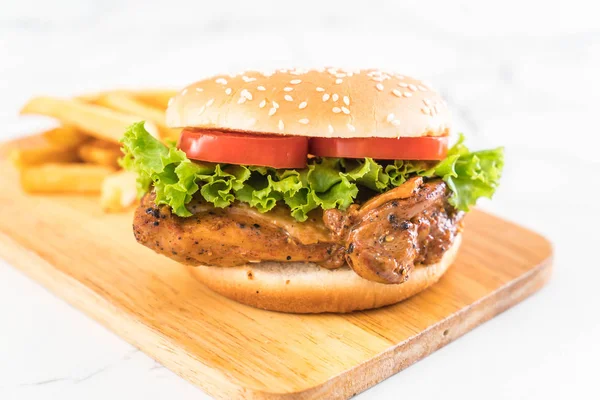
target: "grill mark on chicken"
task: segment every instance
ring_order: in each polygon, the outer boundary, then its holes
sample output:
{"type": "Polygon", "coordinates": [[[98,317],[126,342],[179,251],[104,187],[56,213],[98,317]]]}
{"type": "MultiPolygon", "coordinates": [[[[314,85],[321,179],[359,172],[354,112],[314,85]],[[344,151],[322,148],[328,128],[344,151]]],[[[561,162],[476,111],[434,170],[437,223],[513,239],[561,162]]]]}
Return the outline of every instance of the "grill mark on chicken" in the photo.
{"type": "Polygon", "coordinates": [[[137,240],[148,247],[181,263],[193,265],[203,264],[227,267],[262,261],[296,262],[301,261],[316,262],[327,268],[336,268],[344,264],[343,247],[332,239],[331,235],[319,218],[313,216],[306,223],[313,226],[297,233],[302,225],[290,217],[287,225],[284,216],[279,216],[277,211],[272,215],[260,214],[246,205],[237,204],[223,209],[196,202],[189,205],[189,209],[194,213],[192,217],[182,218],[174,215],[168,206],[155,206],[153,195],[149,194],[144,197],[134,217],[134,233],[137,240]],[[293,237],[290,233],[296,233],[293,237]]]}
{"type": "Polygon", "coordinates": [[[310,213],[308,221],[298,222],[289,215],[289,211],[281,206],[263,215],[245,204],[236,203],[226,208],[215,208],[210,204],[195,200],[187,206],[194,216],[181,218],[173,214],[168,206],[155,206],[153,194],[146,194],[135,214],[133,227],[136,239],[144,245],[181,263],[193,265],[201,264],[228,267],[263,261],[294,262],[313,262],[325,268],[337,268],[347,263],[359,276],[376,282],[398,284],[409,278],[410,272],[417,264],[430,264],[439,261],[462,227],[462,214],[447,203],[448,191],[445,184],[440,180],[424,183],[422,178],[413,178],[400,186],[373,198],[361,206],[353,203],[345,212],[334,209],[324,211],[316,210],[310,213]]]}

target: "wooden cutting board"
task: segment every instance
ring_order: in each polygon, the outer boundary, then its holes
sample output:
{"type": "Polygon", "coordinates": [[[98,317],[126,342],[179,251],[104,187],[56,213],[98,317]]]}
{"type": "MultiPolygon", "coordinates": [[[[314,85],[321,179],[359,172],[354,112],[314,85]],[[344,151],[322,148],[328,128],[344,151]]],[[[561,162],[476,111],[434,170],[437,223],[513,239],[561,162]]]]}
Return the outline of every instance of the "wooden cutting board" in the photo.
{"type": "Polygon", "coordinates": [[[96,197],[32,196],[24,194],[18,185],[16,172],[4,157],[8,144],[0,148],[0,256],[55,293],[183,377],[217,398],[288,399],[335,399],[351,397],[412,364],[525,298],[543,286],[551,274],[551,246],[542,236],[477,210],[467,217],[463,244],[457,261],[440,282],[428,290],[400,304],[376,310],[343,315],[292,315],[254,309],[226,299],[210,291],[194,280],[184,267],[135,243],[131,228],[132,214],[103,215],[96,197]]]}

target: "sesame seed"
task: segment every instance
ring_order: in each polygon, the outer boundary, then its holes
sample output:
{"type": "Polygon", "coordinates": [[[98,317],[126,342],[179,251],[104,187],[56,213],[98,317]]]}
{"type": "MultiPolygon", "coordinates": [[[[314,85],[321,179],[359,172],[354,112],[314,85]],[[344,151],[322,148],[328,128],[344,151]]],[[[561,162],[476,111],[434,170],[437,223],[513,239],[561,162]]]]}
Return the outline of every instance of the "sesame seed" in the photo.
{"type": "Polygon", "coordinates": [[[284,98],[285,100],[290,102],[293,101],[293,97],[290,95],[285,95],[284,98]]]}
{"type": "Polygon", "coordinates": [[[171,97],[168,102],[168,106],[171,106],[173,103],[175,99],[173,98],[175,97],[171,97]]]}
{"type": "Polygon", "coordinates": [[[259,91],[265,91],[266,89],[265,87],[261,85],[262,86],[258,86],[257,89],[259,91]]]}
{"type": "Polygon", "coordinates": [[[307,102],[305,101],[301,102],[299,105],[299,109],[303,109],[307,107],[307,102]]]}
{"type": "Polygon", "coordinates": [[[392,113],[390,113],[389,115],[388,113],[386,120],[387,122],[391,122],[394,118],[396,116],[392,113]]]}
{"type": "Polygon", "coordinates": [[[241,92],[241,96],[247,99],[248,100],[252,100],[253,98],[252,94],[246,89],[243,89],[241,92]]]}
{"type": "Polygon", "coordinates": [[[206,107],[210,107],[214,102],[214,99],[211,99],[207,101],[206,106],[206,107]]]}
{"type": "Polygon", "coordinates": [[[424,99],[423,102],[425,105],[430,106],[432,104],[431,100],[427,99],[424,99]]]}
{"type": "Polygon", "coordinates": [[[427,115],[431,115],[431,111],[429,107],[425,107],[421,109],[422,112],[427,115]]]}
{"type": "Polygon", "coordinates": [[[195,88],[195,91],[198,92],[203,92],[203,88],[195,88]]]}
{"type": "Polygon", "coordinates": [[[248,100],[244,97],[242,96],[238,99],[237,104],[242,104],[246,102],[248,100]]]}
{"type": "Polygon", "coordinates": [[[397,78],[401,80],[402,80],[406,78],[402,75],[396,75],[396,79],[397,78]]]}
{"type": "Polygon", "coordinates": [[[395,89],[393,89],[392,92],[395,96],[400,97],[402,96],[402,94],[399,90],[395,89]]]}
{"type": "Polygon", "coordinates": [[[329,133],[333,134],[334,133],[334,129],[332,125],[330,123],[328,126],[329,133]]]}
{"type": "Polygon", "coordinates": [[[323,102],[325,102],[329,100],[330,96],[330,95],[326,93],[324,94],[323,94],[322,98],[323,102]]]}
{"type": "Polygon", "coordinates": [[[405,97],[411,97],[412,95],[412,93],[408,92],[404,92],[401,94],[405,97]]]}
{"type": "Polygon", "coordinates": [[[188,90],[186,87],[181,93],[182,96],[185,96],[187,94],[188,90]]]}
{"type": "Polygon", "coordinates": [[[397,126],[400,125],[400,121],[396,119],[395,119],[391,121],[391,123],[393,126],[397,126]]]}
{"type": "Polygon", "coordinates": [[[226,88],[225,92],[228,96],[229,95],[232,93],[232,89],[230,88],[226,88]]]}
{"type": "Polygon", "coordinates": [[[283,90],[286,92],[294,91],[293,90],[293,88],[289,87],[285,87],[283,90]]]}
{"type": "Polygon", "coordinates": [[[412,91],[414,92],[417,91],[417,87],[413,84],[408,84],[408,88],[412,91]]]}
{"type": "Polygon", "coordinates": [[[434,106],[435,112],[438,113],[440,112],[440,108],[438,104],[437,104],[435,105],[434,106]]]}
{"type": "Polygon", "coordinates": [[[347,108],[343,106],[342,108],[341,106],[341,111],[342,109],[343,113],[348,115],[349,113],[350,115],[350,110],[347,108]]]}
{"type": "Polygon", "coordinates": [[[273,107],[272,109],[271,107],[268,113],[269,116],[273,116],[276,113],[277,109],[273,107]]]}
{"type": "Polygon", "coordinates": [[[370,78],[372,81],[381,82],[384,80],[382,78],[378,77],[372,77],[370,78]]]}
{"type": "Polygon", "coordinates": [[[384,86],[380,83],[379,82],[376,86],[376,87],[379,91],[383,91],[384,90],[384,86]]]}
{"type": "Polygon", "coordinates": [[[343,81],[343,79],[339,78],[335,80],[336,85],[337,84],[341,84],[343,81]]]}
{"type": "Polygon", "coordinates": [[[339,97],[339,95],[334,93],[332,96],[332,100],[335,102],[338,101],[339,97]]]}
{"type": "Polygon", "coordinates": [[[267,102],[265,102],[267,101],[263,99],[259,104],[259,108],[261,108],[261,109],[265,107],[267,102]]]}
{"type": "Polygon", "coordinates": [[[356,130],[354,126],[355,125],[353,125],[349,123],[347,125],[348,129],[352,132],[355,132],[356,130]]]}
{"type": "Polygon", "coordinates": [[[294,79],[289,82],[294,85],[301,83],[303,81],[300,79],[294,79]]]}
{"type": "Polygon", "coordinates": [[[298,122],[306,125],[307,124],[309,123],[309,119],[305,118],[301,119],[298,122]]]}
{"type": "Polygon", "coordinates": [[[409,85],[403,82],[399,82],[398,85],[399,86],[405,88],[409,87],[407,86],[409,85]]]}
{"type": "Polygon", "coordinates": [[[225,85],[227,84],[227,80],[223,78],[219,78],[214,81],[218,84],[222,84],[225,85]]]}
{"type": "Polygon", "coordinates": [[[324,92],[325,90],[325,89],[321,87],[318,87],[317,86],[316,91],[320,92],[324,92]]]}
{"type": "Polygon", "coordinates": [[[279,130],[283,131],[284,129],[284,124],[282,120],[279,120],[278,125],[279,130]]]}
{"type": "Polygon", "coordinates": [[[343,102],[347,105],[349,106],[350,104],[350,100],[348,96],[344,96],[343,98],[343,102]]]}
{"type": "Polygon", "coordinates": [[[346,77],[346,74],[344,73],[338,73],[334,75],[338,78],[342,78],[346,77]]]}
{"type": "Polygon", "coordinates": [[[256,78],[250,77],[248,77],[244,75],[243,77],[242,75],[242,80],[247,83],[251,82],[256,81],[256,78]]]}
{"type": "Polygon", "coordinates": [[[418,88],[419,90],[425,92],[429,90],[425,87],[421,85],[419,85],[418,88]]]}
{"type": "Polygon", "coordinates": [[[337,107],[333,107],[332,110],[335,114],[336,112],[336,114],[341,112],[341,108],[337,107]]]}
{"type": "Polygon", "coordinates": [[[198,114],[200,115],[204,113],[206,107],[204,106],[203,105],[200,109],[198,114]]]}
{"type": "Polygon", "coordinates": [[[279,109],[279,105],[278,102],[277,102],[273,100],[272,103],[273,107],[277,109],[278,107],[279,109]]]}

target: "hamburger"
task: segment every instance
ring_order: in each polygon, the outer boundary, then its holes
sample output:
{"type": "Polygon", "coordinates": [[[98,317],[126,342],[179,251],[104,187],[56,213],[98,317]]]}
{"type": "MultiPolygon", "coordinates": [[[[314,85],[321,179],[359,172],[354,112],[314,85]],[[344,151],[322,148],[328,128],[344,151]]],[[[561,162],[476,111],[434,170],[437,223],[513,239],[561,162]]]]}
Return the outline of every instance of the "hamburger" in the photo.
{"type": "Polygon", "coordinates": [[[188,266],[195,277],[212,290],[239,302],[264,309],[297,313],[346,312],[380,307],[401,301],[435,284],[455,260],[461,241],[464,215],[479,197],[491,197],[498,185],[503,165],[503,149],[470,152],[465,146],[462,137],[450,148],[451,117],[445,101],[427,83],[402,75],[373,69],[353,70],[331,68],[314,70],[284,69],[271,72],[248,71],[237,75],[219,75],[189,85],[171,99],[166,114],[168,126],[182,129],[177,143],[163,144],[148,133],[141,122],[130,127],[123,138],[124,167],[137,173],[141,202],[134,215],[133,229],[137,241],[155,251],[188,266]]]}

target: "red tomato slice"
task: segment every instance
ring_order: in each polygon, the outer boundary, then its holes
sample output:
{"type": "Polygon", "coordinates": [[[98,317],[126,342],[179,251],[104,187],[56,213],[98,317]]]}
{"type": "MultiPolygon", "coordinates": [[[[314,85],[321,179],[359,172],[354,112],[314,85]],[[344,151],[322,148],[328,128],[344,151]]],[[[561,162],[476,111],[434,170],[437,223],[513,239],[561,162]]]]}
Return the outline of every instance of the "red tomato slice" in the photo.
{"type": "Polygon", "coordinates": [[[249,134],[204,130],[183,129],[178,144],[178,148],[185,152],[189,159],[220,163],[247,165],[266,166],[276,168],[305,168],[307,161],[308,137],[249,134]]]}
{"type": "Polygon", "coordinates": [[[393,160],[440,160],[446,157],[448,145],[448,137],[404,137],[400,138],[310,138],[309,154],[325,157],[360,158],[369,157],[376,159],[393,160]]]}

